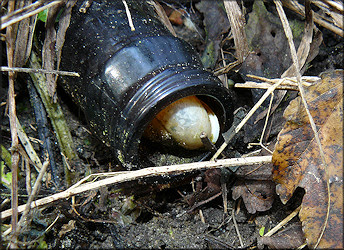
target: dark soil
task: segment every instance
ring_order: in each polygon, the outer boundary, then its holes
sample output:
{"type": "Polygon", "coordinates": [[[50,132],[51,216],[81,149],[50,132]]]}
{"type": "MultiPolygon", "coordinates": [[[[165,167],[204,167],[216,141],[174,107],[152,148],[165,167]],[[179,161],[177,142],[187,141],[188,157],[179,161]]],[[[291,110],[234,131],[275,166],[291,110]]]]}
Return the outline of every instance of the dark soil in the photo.
{"type": "MultiPolygon", "coordinates": [[[[205,174],[198,172],[192,175],[172,177],[168,179],[158,179],[132,182],[116,186],[112,186],[77,196],[75,200],[77,214],[72,208],[70,200],[55,202],[53,207],[41,209],[33,214],[31,225],[20,240],[29,242],[42,235],[35,245],[46,246],[50,248],[157,248],[255,248],[258,244],[259,230],[265,226],[265,233],[276,225],[300,205],[304,190],[298,190],[285,206],[276,198],[270,210],[253,214],[248,213],[241,199],[235,200],[231,197],[231,188],[236,179],[235,174],[225,180],[228,192],[228,211],[224,212],[222,195],[191,211],[192,206],[186,202],[186,197],[190,198],[193,192],[192,182],[205,174]],[[49,231],[44,234],[44,230],[53,222],[57,215],[59,218],[49,231]],[[241,246],[234,220],[240,233],[243,246],[241,246]]],[[[64,113],[69,124],[80,161],[72,167],[80,178],[90,173],[123,170],[111,155],[111,151],[88,132],[88,127],[81,112],[59,88],[58,94],[64,113]]],[[[323,28],[319,27],[323,33],[323,42],[317,55],[304,75],[318,75],[326,70],[343,68],[343,50],[342,38],[323,28]]],[[[16,97],[18,118],[28,135],[34,138],[39,138],[34,128],[36,123],[26,87],[26,76],[19,76],[16,86],[16,97]]],[[[229,157],[238,157],[255,149],[247,149],[243,132],[227,150],[229,157]]],[[[8,118],[4,116],[5,106],[1,106],[1,144],[8,148],[12,145],[8,118]]],[[[234,90],[233,95],[238,101],[235,106],[249,108],[253,102],[251,92],[247,90],[234,90]]],[[[194,44],[202,55],[204,48],[204,41],[200,41],[194,33],[190,33],[184,26],[175,27],[180,35],[194,44]]],[[[65,188],[62,180],[62,186],[58,188],[46,179],[39,196],[43,197],[65,188]]],[[[56,140],[52,135],[58,174],[63,181],[63,164],[56,140]]],[[[7,83],[6,76],[2,75],[0,102],[6,101],[7,83]]],[[[25,194],[25,172],[21,171],[19,179],[20,194],[25,194]]],[[[1,201],[10,193],[5,187],[1,187],[2,194],[1,201]]],[[[239,73],[232,72],[228,75],[234,79],[242,79],[239,73]]],[[[196,11],[196,22],[202,23],[203,15],[196,11]]],[[[41,150],[38,143],[32,143],[37,153],[41,150]]],[[[22,205],[26,200],[25,196],[20,196],[19,200],[22,205]]],[[[11,208],[8,204],[0,209],[4,210],[11,208]]],[[[302,19],[293,14],[291,18],[302,19]]],[[[190,10],[190,3],[186,3],[187,9],[190,10]]],[[[292,222],[297,222],[299,218],[294,218],[292,222]]],[[[3,224],[10,224],[7,219],[3,224]]],[[[6,64],[4,59],[1,64],[6,64]]],[[[250,4],[246,7],[250,10],[250,4]]]]}

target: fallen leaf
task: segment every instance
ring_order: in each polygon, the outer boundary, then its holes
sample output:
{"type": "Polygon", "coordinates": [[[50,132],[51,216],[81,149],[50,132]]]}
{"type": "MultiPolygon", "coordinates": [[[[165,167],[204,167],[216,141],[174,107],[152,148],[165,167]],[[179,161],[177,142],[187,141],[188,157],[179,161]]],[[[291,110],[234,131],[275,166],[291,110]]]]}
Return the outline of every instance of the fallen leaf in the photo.
{"type": "MultiPolygon", "coordinates": [[[[272,163],[267,164],[247,166],[239,168],[234,174],[239,178],[235,183],[232,188],[232,196],[235,200],[242,197],[243,201],[248,212],[252,214],[269,210],[272,206],[275,196],[275,185],[272,179],[271,173],[272,171],[272,163]]],[[[271,155],[267,151],[263,150],[259,155],[271,155]]],[[[271,148],[269,149],[273,149],[274,143],[271,143],[271,148]]]]}
{"type": "Polygon", "coordinates": [[[222,35],[228,31],[230,27],[228,19],[222,1],[211,1],[203,0],[196,4],[196,8],[204,15],[204,23],[206,31],[206,48],[202,56],[202,62],[205,68],[214,68],[215,65],[218,59],[220,48],[220,44],[222,39],[222,35]]]}
{"type": "MultiPolygon", "coordinates": [[[[292,65],[292,61],[288,47],[288,42],[281,23],[278,16],[268,10],[266,6],[273,5],[272,2],[255,1],[252,10],[248,15],[248,20],[245,29],[247,38],[251,52],[244,61],[239,71],[244,80],[249,80],[246,74],[262,76],[269,78],[280,77],[286,69],[292,65]]],[[[258,138],[264,126],[266,113],[271,99],[269,97],[252,116],[246,124],[244,128],[245,135],[244,140],[245,143],[252,142],[258,138]]],[[[293,32],[295,45],[298,47],[300,43],[304,26],[302,22],[297,21],[293,21],[291,25],[293,32]]],[[[284,98],[286,91],[282,90],[275,90],[271,115],[284,98]]],[[[251,89],[254,104],[258,101],[265,92],[265,90],[259,89],[251,89]]],[[[281,119],[276,119],[274,124],[268,124],[268,126],[274,128],[281,119]]],[[[286,98],[283,102],[289,103],[290,98],[286,98]]],[[[295,93],[289,92],[292,96],[295,93]]],[[[273,10],[276,6],[271,6],[273,10]]],[[[270,135],[274,135],[272,130],[270,135]]],[[[275,135],[280,131],[278,130],[275,135]]]]}
{"type": "Polygon", "coordinates": [[[233,199],[237,199],[240,197],[242,197],[246,208],[249,213],[252,214],[256,213],[258,211],[266,211],[270,209],[274,200],[275,193],[273,189],[276,186],[270,181],[259,181],[246,180],[242,181],[238,181],[232,189],[233,190],[232,195],[233,199]]]}
{"type": "Polygon", "coordinates": [[[185,14],[185,10],[181,9],[177,10],[172,11],[172,12],[169,16],[169,20],[170,20],[172,24],[178,25],[182,25],[183,23],[183,14],[185,14]]]}
{"type": "MultiPolygon", "coordinates": [[[[315,247],[324,224],[327,213],[327,202],[328,196],[326,172],[322,162],[318,147],[300,96],[290,103],[284,114],[287,121],[284,128],[279,134],[272,161],[274,165],[273,174],[274,181],[278,183],[275,190],[284,204],[289,200],[297,187],[305,188],[301,210],[299,215],[307,241],[308,247],[315,247]]],[[[321,74],[321,79],[316,84],[305,89],[305,98],[309,106],[309,110],[317,127],[319,136],[322,146],[329,175],[331,202],[329,218],[324,234],[318,246],[320,248],[343,248],[343,165],[343,70],[336,70],[321,74]]]]}
{"type": "Polygon", "coordinates": [[[64,224],[61,228],[58,234],[59,237],[61,238],[64,234],[68,233],[74,229],[75,229],[75,225],[76,221],[75,220],[71,220],[67,223],[69,224],[64,224]]]}

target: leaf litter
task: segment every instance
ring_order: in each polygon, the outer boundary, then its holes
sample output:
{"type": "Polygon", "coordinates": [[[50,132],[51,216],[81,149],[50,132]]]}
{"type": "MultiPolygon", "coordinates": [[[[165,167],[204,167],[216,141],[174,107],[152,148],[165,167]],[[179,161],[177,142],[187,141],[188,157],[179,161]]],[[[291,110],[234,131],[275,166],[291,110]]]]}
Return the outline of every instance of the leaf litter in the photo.
{"type": "MultiPolygon", "coordinates": [[[[278,136],[278,141],[273,156],[273,179],[277,184],[276,191],[284,204],[289,200],[298,186],[305,189],[306,193],[303,199],[302,206],[299,216],[302,223],[304,232],[309,246],[315,246],[327,215],[327,198],[328,194],[326,172],[321,160],[318,146],[315,141],[313,132],[300,97],[291,102],[284,115],[287,120],[286,124],[278,136]]],[[[343,243],[342,239],[343,231],[343,131],[343,87],[342,83],[343,73],[342,69],[320,75],[323,79],[312,86],[305,88],[306,97],[310,112],[317,126],[320,139],[324,152],[329,175],[331,200],[329,219],[323,236],[319,244],[319,248],[343,248],[343,243]]]]}
{"type": "MultiPolygon", "coordinates": [[[[304,212],[304,214],[303,215],[301,211],[300,215],[301,221],[302,221],[304,226],[304,230],[307,236],[307,233],[305,229],[308,225],[309,230],[308,236],[309,246],[314,246],[314,237],[316,242],[317,238],[315,234],[313,238],[309,235],[313,233],[316,234],[312,227],[315,227],[318,231],[322,228],[322,223],[321,218],[322,220],[324,215],[322,212],[320,220],[317,220],[315,217],[313,221],[310,221],[310,217],[308,213],[304,212]],[[303,217],[301,216],[304,215],[303,217]]],[[[252,192],[254,185],[248,182],[252,181],[250,180],[246,180],[246,185],[245,188],[240,191],[242,193],[242,197],[244,197],[246,192],[246,198],[247,199],[243,198],[248,210],[250,210],[252,213],[256,211],[263,211],[259,209],[259,204],[254,208],[250,209],[247,204],[249,204],[255,202],[254,199],[257,195],[255,197],[255,192],[252,192]],[[250,184],[248,186],[247,183],[248,183],[250,184]],[[249,187],[251,188],[246,188],[249,187]]],[[[329,233],[333,232],[332,228],[334,228],[335,221],[333,222],[330,218],[329,225],[331,226],[326,229],[325,234],[322,241],[320,243],[319,247],[334,246],[334,242],[333,244],[327,242],[329,233]],[[324,240],[325,238],[325,242],[324,244],[324,240]]],[[[336,172],[338,174],[335,174],[330,177],[331,185],[331,189],[332,191],[332,187],[335,183],[335,187],[343,181],[340,176],[341,172],[336,172]]],[[[301,179],[299,183],[299,184],[294,185],[296,186],[305,187],[309,189],[310,189],[310,184],[311,176],[305,176],[308,178],[301,179]]],[[[210,179],[204,182],[210,187],[211,186],[217,187],[214,189],[218,189],[220,187],[218,181],[213,182],[215,181],[214,180],[210,179]]],[[[342,204],[342,200],[337,202],[335,198],[336,191],[335,193],[334,191],[333,196],[335,196],[330,199],[335,202],[333,206],[331,208],[331,212],[333,209],[333,213],[336,214],[335,212],[336,212],[335,208],[338,208],[337,204],[342,204]]],[[[260,173],[259,170],[254,171],[256,168],[255,166],[254,169],[250,168],[249,172],[254,172],[251,175],[252,178],[253,174],[262,174],[261,178],[264,175],[269,175],[269,170],[264,170],[264,173],[260,173]]],[[[326,193],[321,193],[322,196],[320,198],[322,197],[322,203],[326,203],[326,193]]],[[[333,216],[338,219],[343,213],[343,211],[339,209],[338,210],[337,216],[333,216]]],[[[54,63],[55,58],[50,65],[57,65],[57,70],[58,68],[58,59],[54,63]]],[[[175,231],[174,234],[171,228],[169,231],[170,236],[177,235],[175,231]]],[[[287,238],[286,238],[282,241],[288,241],[288,236],[289,238],[289,242],[291,238],[292,240],[291,235],[287,234],[287,238]]],[[[176,222],[174,218],[170,223],[169,225],[176,222]]],[[[314,170],[315,168],[314,166],[314,169],[310,169],[315,171],[314,172],[314,176],[316,176],[315,174],[319,174],[314,170]]],[[[293,245],[283,245],[283,247],[290,247],[293,245]]],[[[199,231],[196,233],[203,233],[205,229],[202,229],[201,232],[199,231]]],[[[335,235],[333,239],[335,240],[339,238],[335,235]]],[[[155,219],[159,220],[161,218],[159,217],[155,217],[155,219]]],[[[206,219],[212,220],[212,216],[206,219]]],[[[338,222],[339,225],[343,225],[339,223],[341,222],[342,224],[342,220],[338,222]]],[[[154,229],[152,225],[152,232],[154,232],[155,228],[154,229]]],[[[156,244],[155,246],[164,246],[162,245],[156,244]]],[[[240,229],[245,225],[241,224],[240,229]]],[[[244,186],[238,186],[239,189],[243,187],[244,186]]],[[[292,193],[291,194],[295,191],[295,187],[294,189],[292,192],[287,193],[292,193]]],[[[134,233],[136,232],[129,233],[133,235],[136,234],[134,233]]],[[[312,133],[308,131],[310,136],[311,136],[312,133]]],[[[268,190],[264,187],[263,186],[263,190],[268,190]]],[[[266,244],[272,247],[274,247],[273,245],[266,244]]],[[[335,173],[334,169],[332,172],[330,170],[330,174],[334,171],[335,173]]],[[[267,189],[271,189],[274,187],[270,187],[267,189]]],[[[78,229],[77,226],[74,231],[78,229]]],[[[317,152],[313,152],[314,155],[317,152]]],[[[144,244],[145,247],[148,244],[144,244]]],[[[174,245],[174,246],[178,247],[178,245],[174,245]]],[[[54,86],[53,88],[52,87],[54,93],[54,86]]],[[[234,193],[233,191],[233,196],[235,196],[234,193]]],[[[291,199],[290,198],[288,195],[288,199],[291,199]]],[[[321,178],[319,177],[317,175],[317,178],[321,178]]],[[[306,200],[306,195],[304,199],[306,200]]],[[[307,208],[306,204],[304,206],[307,208]]],[[[51,41],[54,43],[54,40],[51,41]]],[[[93,236],[90,237],[93,239],[93,236]]],[[[190,219],[187,221],[191,221],[190,219]]],[[[205,227],[204,225],[203,223],[203,227],[205,227]]],[[[197,225],[200,226],[201,229],[201,225],[197,225]]],[[[279,245],[275,245],[275,247],[277,246],[279,245]]],[[[53,39],[55,39],[54,36],[53,39]]],[[[173,239],[173,237],[170,238],[173,239]]],[[[205,1],[200,1],[203,2],[205,1]]],[[[56,67],[51,67],[54,68],[56,67]]],[[[301,117],[304,118],[306,117],[301,117]]],[[[271,176],[271,171],[270,174],[271,176]]],[[[212,176],[207,176],[210,177],[212,176]]],[[[321,180],[323,179],[318,179],[321,180]]],[[[306,194],[307,196],[307,191],[306,194]]],[[[304,203],[307,204],[309,203],[304,203]]],[[[193,234],[189,235],[190,236],[193,234]]]]}

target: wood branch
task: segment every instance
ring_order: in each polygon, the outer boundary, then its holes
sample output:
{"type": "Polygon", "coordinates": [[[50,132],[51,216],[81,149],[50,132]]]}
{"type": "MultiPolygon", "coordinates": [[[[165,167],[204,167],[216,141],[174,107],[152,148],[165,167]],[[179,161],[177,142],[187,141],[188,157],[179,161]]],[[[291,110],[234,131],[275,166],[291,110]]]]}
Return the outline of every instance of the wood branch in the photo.
{"type": "MultiPolygon", "coordinates": [[[[79,185],[75,185],[64,191],[35,201],[31,203],[31,208],[37,207],[51,203],[60,199],[64,199],[88,191],[109,185],[150,177],[159,176],[164,176],[174,174],[181,174],[191,172],[198,170],[217,168],[236,166],[246,166],[256,164],[270,163],[272,158],[271,156],[255,156],[257,157],[238,158],[226,159],[214,161],[199,162],[176,165],[168,166],[146,168],[134,171],[122,172],[112,177],[98,181],[79,185]]],[[[1,211],[0,218],[5,219],[11,215],[11,210],[1,211]]],[[[25,204],[18,207],[18,212],[23,212],[26,206],[25,204]]]]}
{"type": "Polygon", "coordinates": [[[14,72],[31,73],[35,73],[54,74],[67,76],[80,77],[80,74],[76,72],[61,71],[57,70],[52,70],[38,69],[28,68],[12,67],[12,68],[4,66],[0,66],[0,71],[5,72],[14,72]]]}

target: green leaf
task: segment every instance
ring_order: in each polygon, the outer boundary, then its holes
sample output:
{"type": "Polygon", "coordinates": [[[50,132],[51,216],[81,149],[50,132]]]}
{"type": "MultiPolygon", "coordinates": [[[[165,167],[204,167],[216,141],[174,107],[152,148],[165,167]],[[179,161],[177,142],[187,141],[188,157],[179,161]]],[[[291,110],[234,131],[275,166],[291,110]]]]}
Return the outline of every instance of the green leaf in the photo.
{"type": "Polygon", "coordinates": [[[39,241],[39,246],[38,244],[37,249],[47,249],[48,247],[47,243],[46,243],[44,235],[43,236],[39,238],[38,243],[39,241]]]}
{"type": "Polygon", "coordinates": [[[46,9],[38,13],[37,19],[45,23],[47,21],[48,9],[46,9]]]}
{"type": "Polygon", "coordinates": [[[13,173],[9,172],[5,174],[4,175],[4,170],[5,166],[4,161],[1,161],[0,164],[0,172],[1,180],[1,184],[10,189],[11,189],[12,178],[12,174],[13,173]]]}
{"type": "MultiPolygon", "coordinates": [[[[38,13],[38,17],[37,15],[38,20],[39,20],[45,23],[47,20],[48,13],[48,9],[46,9],[38,13]]],[[[61,15],[63,11],[63,9],[61,9],[58,14],[56,18],[55,22],[58,22],[61,15]]]]}
{"type": "Polygon", "coordinates": [[[5,164],[9,167],[11,167],[12,163],[11,162],[11,155],[7,149],[2,145],[1,146],[0,157],[3,161],[4,159],[5,164]]]}
{"type": "Polygon", "coordinates": [[[265,228],[266,227],[263,227],[259,229],[259,234],[260,236],[264,236],[265,228]]]}

